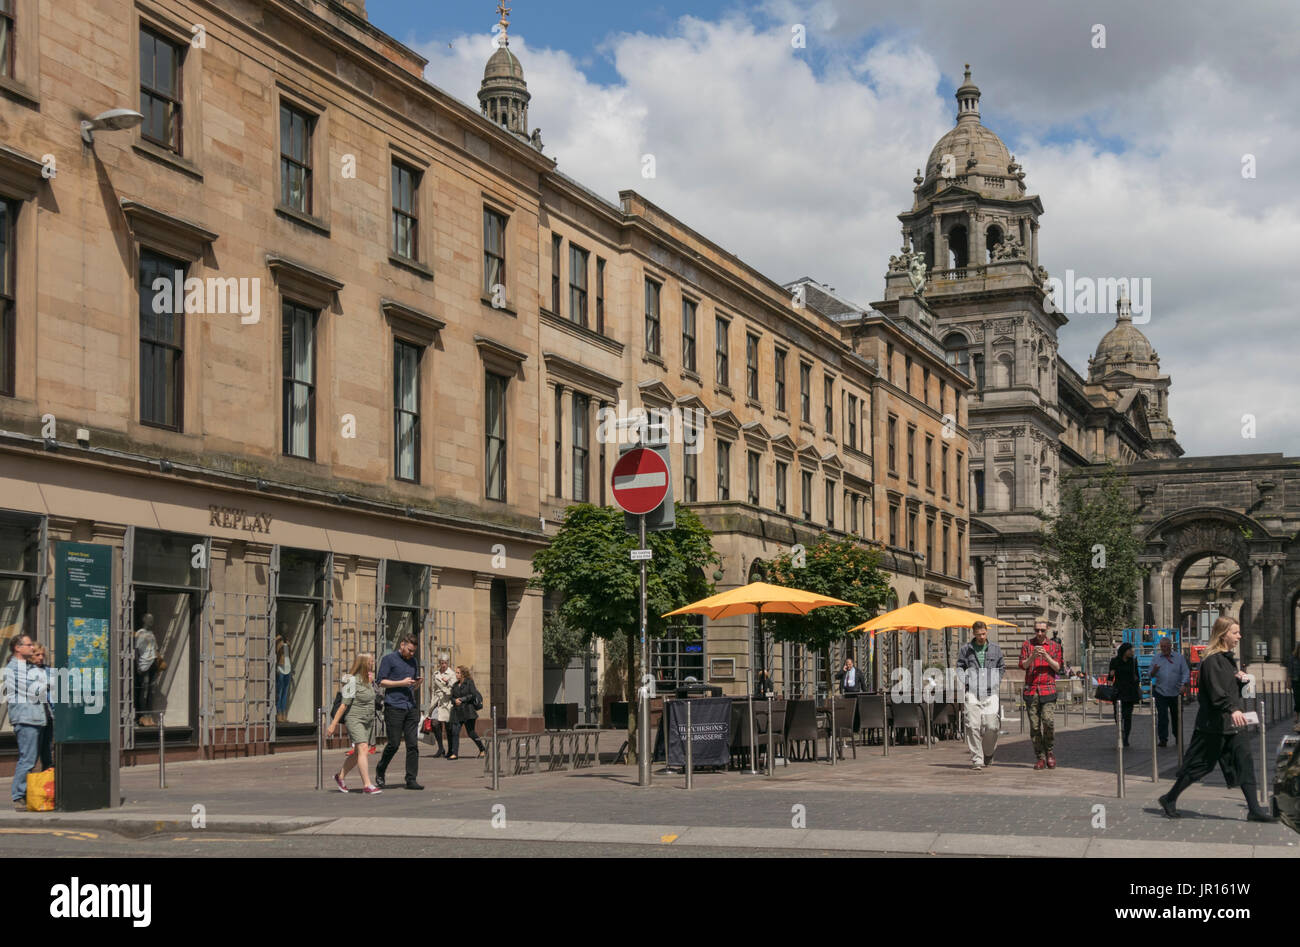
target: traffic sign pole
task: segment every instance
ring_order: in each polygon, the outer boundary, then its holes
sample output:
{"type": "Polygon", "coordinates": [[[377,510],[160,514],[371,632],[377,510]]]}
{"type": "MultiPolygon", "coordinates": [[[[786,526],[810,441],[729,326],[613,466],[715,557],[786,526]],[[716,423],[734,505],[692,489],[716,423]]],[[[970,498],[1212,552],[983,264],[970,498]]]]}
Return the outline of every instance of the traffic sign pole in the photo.
{"type": "MultiPolygon", "coordinates": [[[[640,715],[640,750],[638,755],[639,773],[639,787],[650,787],[650,761],[651,743],[649,733],[650,701],[648,680],[650,676],[647,631],[647,561],[643,559],[640,563],[640,640],[642,675],[643,685],[641,690],[640,715]]],[[[646,515],[638,515],[640,548],[646,548],[646,515]]]]}

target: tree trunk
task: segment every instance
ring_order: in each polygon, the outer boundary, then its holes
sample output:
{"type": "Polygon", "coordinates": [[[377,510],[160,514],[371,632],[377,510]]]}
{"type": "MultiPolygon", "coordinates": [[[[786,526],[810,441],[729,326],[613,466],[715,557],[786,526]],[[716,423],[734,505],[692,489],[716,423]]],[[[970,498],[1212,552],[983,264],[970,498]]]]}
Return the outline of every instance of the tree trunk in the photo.
{"type": "Polygon", "coordinates": [[[639,748],[637,737],[639,722],[638,716],[639,706],[637,695],[641,673],[639,669],[639,644],[634,631],[628,631],[627,636],[627,659],[626,696],[629,707],[627,736],[628,746],[627,761],[634,766],[639,762],[638,752],[639,748]]]}

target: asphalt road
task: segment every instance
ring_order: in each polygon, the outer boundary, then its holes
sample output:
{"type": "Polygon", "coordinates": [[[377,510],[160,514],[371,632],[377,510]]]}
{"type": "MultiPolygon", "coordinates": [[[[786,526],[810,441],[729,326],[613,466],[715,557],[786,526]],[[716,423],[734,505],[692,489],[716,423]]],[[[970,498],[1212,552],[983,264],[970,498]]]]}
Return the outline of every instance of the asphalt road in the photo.
{"type": "Polygon", "coordinates": [[[0,858],[178,858],[351,858],[371,856],[425,858],[622,858],[791,857],[810,858],[833,857],[915,857],[893,853],[857,853],[840,851],[768,849],[624,844],[382,837],[217,835],[204,833],[170,834],[134,839],[107,833],[78,830],[0,829],[0,858]]]}

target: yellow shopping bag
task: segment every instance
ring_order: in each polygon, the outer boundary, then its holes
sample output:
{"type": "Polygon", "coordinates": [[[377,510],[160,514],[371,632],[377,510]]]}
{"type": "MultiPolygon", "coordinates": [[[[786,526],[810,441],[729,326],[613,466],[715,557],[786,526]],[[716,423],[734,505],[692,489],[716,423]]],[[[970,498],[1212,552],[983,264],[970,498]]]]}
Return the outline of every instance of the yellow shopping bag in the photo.
{"type": "Polygon", "coordinates": [[[54,807],[55,785],[55,770],[52,768],[42,772],[30,772],[27,777],[27,807],[29,811],[52,811],[54,807]]]}

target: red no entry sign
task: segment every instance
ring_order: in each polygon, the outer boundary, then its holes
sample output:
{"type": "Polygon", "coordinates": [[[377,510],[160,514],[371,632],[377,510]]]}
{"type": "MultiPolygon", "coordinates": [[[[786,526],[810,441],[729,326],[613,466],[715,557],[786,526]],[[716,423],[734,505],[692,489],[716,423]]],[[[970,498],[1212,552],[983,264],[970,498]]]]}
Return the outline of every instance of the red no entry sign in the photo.
{"type": "Polygon", "coordinates": [[[612,491],[615,502],[626,512],[636,515],[651,513],[663,502],[669,488],[668,469],[662,458],[652,450],[639,448],[628,452],[619,459],[612,472],[612,491]]]}

